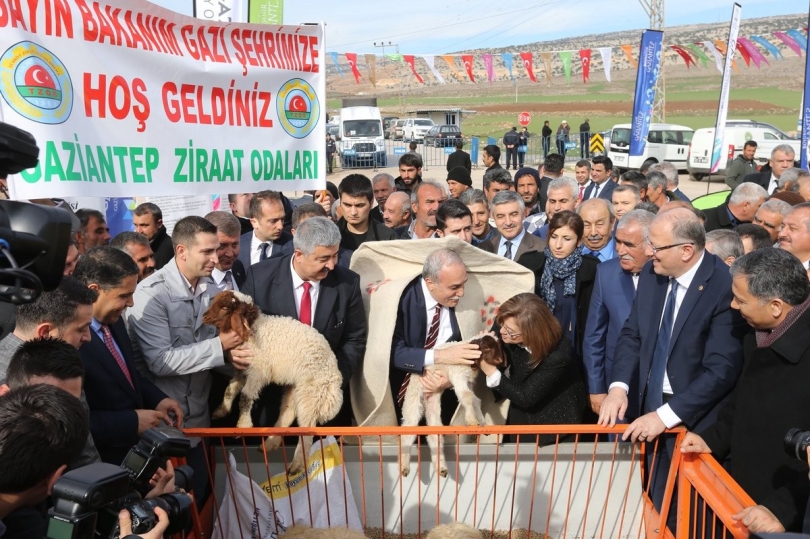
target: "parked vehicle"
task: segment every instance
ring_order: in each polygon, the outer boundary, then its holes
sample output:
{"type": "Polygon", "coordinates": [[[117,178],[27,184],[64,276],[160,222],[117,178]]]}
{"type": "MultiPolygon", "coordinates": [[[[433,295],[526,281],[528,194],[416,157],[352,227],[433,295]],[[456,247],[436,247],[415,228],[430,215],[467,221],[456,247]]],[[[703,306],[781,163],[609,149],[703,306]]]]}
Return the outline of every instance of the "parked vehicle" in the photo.
{"type": "Polygon", "coordinates": [[[389,126],[386,130],[386,138],[393,140],[402,140],[404,131],[403,128],[406,119],[398,119],[391,122],[389,126]]]}
{"type": "Polygon", "coordinates": [[[433,120],[425,118],[408,118],[403,125],[403,141],[408,142],[413,140],[418,141],[423,140],[426,133],[435,125],[433,120]]]}
{"type": "Polygon", "coordinates": [[[398,118],[393,116],[387,116],[382,118],[383,123],[384,135],[386,139],[391,138],[389,128],[395,123],[398,118]]]}
{"type": "Polygon", "coordinates": [[[649,159],[658,162],[668,161],[673,163],[679,170],[686,169],[687,165],[688,152],[694,130],[686,126],[671,124],[651,124],[643,154],[639,156],[630,156],[629,151],[632,128],[631,124],[618,124],[611,129],[608,157],[612,160],[614,168],[624,171],[632,169],[638,169],[649,159]]]}
{"type": "Polygon", "coordinates": [[[385,142],[383,133],[381,113],[377,107],[358,106],[341,109],[339,137],[337,147],[341,157],[341,162],[344,168],[382,166],[386,166],[385,142]]]}
{"type": "MultiPolygon", "coordinates": [[[[723,150],[721,157],[720,168],[713,175],[724,176],[727,167],[736,156],[741,154],[745,143],[750,140],[757,141],[757,149],[754,159],[760,164],[764,164],[770,158],[771,150],[777,145],[787,143],[792,145],[797,152],[801,141],[793,139],[771,124],[749,120],[728,120],[725,125],[724,138],[721,146],[723,150]]],[[[710,173],[711,165],[711,159],[715,136],[715,127],[698,129],[694,133],[688,154],[687,170],[694,179],[700,181],[710,173]]]]}
{"type": "Polygon", "coordinates": [[[326,132],[330,135],[336,140],[339,140],[339,134],[340,126],[337,124],[331,124],[331,123],[326,125],[326,132]]]}
{"type": "Polygon", "coordinates": [[[462,134],[460,128],[455,125],[438,125],[431,128],[426,134],[424,138],[424,142],[425,146],[443,147],[455,145],[457,141],[462,140],[462,134]]]}

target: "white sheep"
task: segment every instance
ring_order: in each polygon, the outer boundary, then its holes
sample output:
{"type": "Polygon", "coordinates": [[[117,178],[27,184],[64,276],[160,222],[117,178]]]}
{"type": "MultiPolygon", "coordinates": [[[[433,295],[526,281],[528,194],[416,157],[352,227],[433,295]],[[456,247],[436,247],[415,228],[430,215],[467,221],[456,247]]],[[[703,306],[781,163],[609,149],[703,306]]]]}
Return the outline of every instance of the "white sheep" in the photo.
{"type": "MultiPolygon", "coordinates": [[[[226,389],[223,401],[213,415],[214,419],[223,417],[230,413],[235,397],[241,391],[237,428],[252,428],[251,410],[262,389],[270,383],[285,386],[279,416],[274,427],[287,428],[297,419],[299,426],[311,428],[335,418],[343,403],[342,380],[336,358],[324,336],[315,329],[289,317],[263,315],[248,295],[232,291],[223,291],[215,297],[204,316],[204,323],[214,325],[221,333],[235,331],[254,351],[254,360],[247,370],[236,373],[226,389]]],[[[302,436],[289,467],[291,475],[304,470],[304,454],[308,456],[313,436],[302,436]]],[[[282,444],[281,436],[269,436],[266,441],[266,450],[274,450],[282,444]]]]}
{"type": "MultiPolygon", "coordinates": [[[[435,364],[426,367],[425,371],[441,372],[451,384],[464,411],[465,423],[470,426],[483,426],[485,422],[481,409],[480,399],[476,397],[472,389],[475,378],[479,371],[478,363],[471,366],[461,365],[435,364]]],[[[402,407],[402,426],[417,426],[424,415],[427,426],[442,426],[441,413],[441,396],[443,392],[433,393],[426,397],[424,386],[414,375],[405,392],[402,407]]],[[[496,365],[502,363],[503,355],[499,342],[492,335],[485,334],[470,341],[479,345],[483,356],[477,361],[486,361],[496,365]]],[[[441,436],[428,435],[427,439],[432,455],[432,461],[434,468],[442,477],[446,477],[448,473],[442,453],[441,436]]],[[[410,474],[410,450],[417,435],[403,435],[401,442],[401,473],[404,478],[410,474]]],[[[458,343],[446,343],[437,347],[438,349],[458,343]]]]}

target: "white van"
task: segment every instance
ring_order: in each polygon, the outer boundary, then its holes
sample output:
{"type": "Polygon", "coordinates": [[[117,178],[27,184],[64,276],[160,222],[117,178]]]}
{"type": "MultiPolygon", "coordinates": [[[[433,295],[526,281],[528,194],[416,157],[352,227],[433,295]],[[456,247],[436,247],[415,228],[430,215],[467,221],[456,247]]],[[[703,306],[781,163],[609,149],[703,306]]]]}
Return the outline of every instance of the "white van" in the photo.
{"type": "MultiPolygon", "coordinates": [[[[795,141],[779,129],[769,124],[750,120],[728,120],[725,125],[720,167],[714,175],[725,176],[725,169],[736,156],[741,154],[746,141],[753,140],[757,142],[758,146],[755,160],[761,162],[769,158],[772,147],[781,143],[795,141]]],[[[711,157],[715,135],[715,127],[697,129],[693,137],[688,156],[687,170],[694,179],[699,181],[709,175],[711,167],[711,157]]]]}
{"type": "Polygon", "coordinates": [[[668,161],[674,164],[679,170],[686,169],[688,150],[694,131],[689,127],[673,124],[658,124],[652,123],[650,127],[643,155],[630,157],[629,152],[632,128],[631,124],[621,124],[613,126],[611,131],[608,156],[611,160],[614,168],[624,171],[632,169],[639,169],[648,159],[652,159],[656,162],[668,161]]]}
{"type": "Polygon", "coordinates": [[[337,148],[341,158],[341,163],[344,168],[365,167],[386,167],[385,141],[381,115],[378,107],[358,106],[358,107],[341,108],[339,136],[337,148]]]}

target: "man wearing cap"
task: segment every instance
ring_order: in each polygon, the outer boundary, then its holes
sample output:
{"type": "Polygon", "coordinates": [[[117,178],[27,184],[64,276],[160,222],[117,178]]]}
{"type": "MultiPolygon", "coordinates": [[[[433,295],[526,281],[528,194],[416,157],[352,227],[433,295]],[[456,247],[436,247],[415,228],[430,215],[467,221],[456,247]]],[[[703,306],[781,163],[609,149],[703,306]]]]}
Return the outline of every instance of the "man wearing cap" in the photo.
{"type": "Polygon", "coordinates": [[[450,170],[446,179],[451,198],[458,199],[463,192],[472,188],[472,182],[470,173],[463,165],[450,170]]]}

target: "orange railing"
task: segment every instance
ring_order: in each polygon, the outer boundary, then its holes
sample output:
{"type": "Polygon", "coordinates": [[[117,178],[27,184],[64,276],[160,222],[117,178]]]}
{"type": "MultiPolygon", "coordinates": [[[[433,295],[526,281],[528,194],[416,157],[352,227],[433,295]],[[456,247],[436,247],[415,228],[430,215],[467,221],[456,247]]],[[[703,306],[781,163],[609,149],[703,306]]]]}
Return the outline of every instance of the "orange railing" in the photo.
{"type": "MultiPolygon", "coordinates": [[[[256,515],[237,508],[237,499],[226,500],[225,487],[231,478],[228,454],[232,452],[238,461],[237,469],[256,484],[269,483],[277,476],[290,480],[286,471],[295,445],[286,444],[274,452],[263,451],[258,441],[269,435],[337,437],[343,482],[330,494],[326,492],[324,505],[305,503],[303,513],[293,519],[314,522],[313,515],[326,514],[325,526],[334,526],[332,519],[349,522],[349,488],[352,492],[361,525],[371,537],[423,537],[428,530],[439,524],[463,522],[485,531],[488,538],[504,532],[506,537],[620,537],[649,539],[673,536],[664,524],[670,511],[675,511],[678,523],[676,538],[733,536],[747,539],[747,531],[731,519],[731,515],[754,503],[709,455],[676,455],[669,476],[667,493],[660,514],[653,506],[643,485],[646,451],[657,451],[657,443],[646,446],[607,440],[607,434],[620,434],[626,426],[607,429],[592,425],[557,426],[417,427],[190,429],[185,434],[207,440],[212,495],[201,514],[194,513],[193,536],[207,539],[216,531],[220,537],[276,537],[281,531],[275,521],[268,532],[257,525],[250,535],[221,527],[220,508],[236,513],[238,519],[250,521],[256,515]],[[401,477],[401,438],[404,434],[444,437],[448,477],[441,477],[431,465],[428,446],[419,437],[411,450],[411,475],[401,477]],[[503,437],[521,435],[516,443],[494,443],[503,437]],[[553,441],[541,447],[536,442],[540,435],[553,441]]],[[[312,483],[303,475],[307,501],[315,497],[311,489],[329,490],[326,483],[312,483]]],[[[312,448],[323,448],[323,437],[312,448]]],[[[671,432],[682,438],[682,428],[671,432]]],[[[253,508],[258,500],[252,495],[253,508]]]]}

